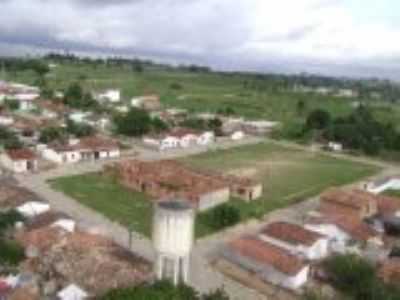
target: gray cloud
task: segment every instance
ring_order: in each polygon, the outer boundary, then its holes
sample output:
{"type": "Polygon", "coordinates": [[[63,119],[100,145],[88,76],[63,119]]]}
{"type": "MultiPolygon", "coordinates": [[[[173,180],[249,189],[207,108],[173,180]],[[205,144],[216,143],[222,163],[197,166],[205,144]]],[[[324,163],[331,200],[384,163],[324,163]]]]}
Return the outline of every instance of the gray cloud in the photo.
{"type": "Polygon", "coordinates": [[[400,58],[400,49],[393,49],[390,44],[384,46],[396,32],[376,31],[375,36],[386,39],[368,47],[370,42],[369,29],[354,26],[343,8],[344,0],[299,0],[294,3],[288,0],[282,0],[278,3],[272,0],[200,0],[112,0],[67,0],[63,1],[43,0],[0,0],[0,53],[6,53],[8,49],[20,48],[53,49],[77,51],[92,53],[110,53],[122,55],[135,55],[155,58],[163,60],[202,63],[225,69],[248,69],[262,71],[274,71],[297,72],[304,71],[354,75],[369,74],[397,77],[400,70],[392,67],[390,63],[400,58]],[[292,11],[288,9],[288,5],[294,6],[292,11]],[[359,39],[361,43],[355,43],[353,39],[359,39]]]}

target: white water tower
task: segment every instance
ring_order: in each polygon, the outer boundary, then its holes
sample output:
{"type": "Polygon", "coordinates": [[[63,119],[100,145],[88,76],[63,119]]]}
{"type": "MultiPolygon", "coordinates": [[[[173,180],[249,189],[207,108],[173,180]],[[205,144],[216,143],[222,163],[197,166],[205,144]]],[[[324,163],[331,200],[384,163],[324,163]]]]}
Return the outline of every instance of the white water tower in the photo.
{"type": "Polygon", "coordinates": [[[181,282],[187,283],[188,279],[190,256],[194,240],[194,225],[195,213],[193,208],[185,201],[173,200],[175,201],[163,201],[156,204],[155,208],[153,224],[153,242],[157,255],[157,260],[155,266],[155,270],[158,279],[171,279],[175,285],[181,282]]]}

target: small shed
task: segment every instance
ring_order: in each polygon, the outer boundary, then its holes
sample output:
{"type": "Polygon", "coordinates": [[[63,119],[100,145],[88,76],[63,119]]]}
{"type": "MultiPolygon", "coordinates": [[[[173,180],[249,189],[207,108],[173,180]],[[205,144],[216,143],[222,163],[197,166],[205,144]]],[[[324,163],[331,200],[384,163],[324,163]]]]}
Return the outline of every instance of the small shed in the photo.
{"type": "Polygon", "coordinates": [[[78,286],[74,284],[71,284],[65,288],[58,293],[57,295],[60,300],[83,300],[88,298],[89,296],[87,292],[82,289],[78,286]]]}

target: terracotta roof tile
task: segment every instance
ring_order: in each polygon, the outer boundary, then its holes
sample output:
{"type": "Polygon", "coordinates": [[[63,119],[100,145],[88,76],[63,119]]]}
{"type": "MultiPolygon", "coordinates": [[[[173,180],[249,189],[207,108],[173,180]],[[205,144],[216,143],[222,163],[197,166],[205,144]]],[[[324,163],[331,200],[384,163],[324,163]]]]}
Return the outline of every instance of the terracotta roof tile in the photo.
{"type": "Polygon", "coordinates": [[[13,160],[31,160],[36,159],[36,154],[32,151],[29,149],[14,149],[10,150],[7,150],[6,152],[9,157],[13,160]]]}
{"type": "Polygon", "coordinates": [[[275,269],[283,273],[290,275],[296,275],[306,266],[303,261],[283,249],[266,242],[264,242],[258,239],[250,237],[244,237],[246,238],[241,238],[234,241],[229,244],[230,249],[236,253],[242,256],[247,257],[256,261],[259,263],[269,265],[275,269]]]}
{"type": "Polygon", "coordinates": [[[311,231],[302,227],[298,225],[284,222],[276,222],[266,226],[260,233],[271,237],[277,239],[284,241],[291,244],[298,245],[298,244],[310,246],[314,244],[323,237],[321,234],[311,231]]]}

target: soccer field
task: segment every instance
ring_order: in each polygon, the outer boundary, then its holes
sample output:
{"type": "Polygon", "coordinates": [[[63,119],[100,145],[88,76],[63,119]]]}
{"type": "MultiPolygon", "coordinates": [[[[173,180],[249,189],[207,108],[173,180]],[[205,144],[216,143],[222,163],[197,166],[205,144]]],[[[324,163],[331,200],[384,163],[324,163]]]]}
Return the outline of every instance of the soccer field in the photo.
{"type": "MultiPolygon", "coordinates": [[[[304,151],[291,149],[271,143],[262,143],[260,144],[240,147],[235,149],[215,151],[183,159],[183,162],[199,168],[216,170],[232,174],[251,177],[262,182],[264,187],[264,192],[262,198],[250,203],[232,199],[232,203],[240,209],[242,221],[252,217],[261,217],[266,213],[306,199],[319,193],[327,187],[347,184],[373,174],[378,171],[377,167],[318,154],[312,154],[304,151]]],[[[60,190],[86,205],[102,213],[106,216],[125,225],[130,225],[133,229],[146,235],[150,234],[152,207],[151,202],[146,195],[131,191],[121,186],[112,179],[98,174],[87,174],[78,176],[58,178],[51,182],[53,188],[60,190]]],[[[197,221],[197,236],[202,236],[212,233],[213,229],[206,225],[200,215],[197,221]]]]}

